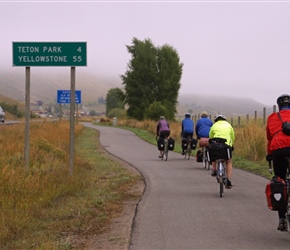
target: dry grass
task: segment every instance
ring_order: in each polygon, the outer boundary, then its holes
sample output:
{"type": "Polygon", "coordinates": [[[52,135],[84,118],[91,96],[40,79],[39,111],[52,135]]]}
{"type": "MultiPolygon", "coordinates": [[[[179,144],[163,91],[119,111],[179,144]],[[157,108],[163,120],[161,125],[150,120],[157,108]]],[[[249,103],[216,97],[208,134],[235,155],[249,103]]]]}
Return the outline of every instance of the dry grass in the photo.
{"type": "Polygon", "coordinates": [[[69,148],[69,122],[46,122],[31,124],[30,141],[30,168],[25,171],[23,155],[24,125],[2,126],[0,132],[0,186],[1,190],[0,203],[0,249],[70,249],[73,244],[73,239],[82,233],[98,234],[116,213],[121,209],[120,200],[131,198],[127,191],[136,181],[136,177],[129,173],[118,164],[102,153],[98,143],[98,135],[96,130],[85,129],[80,125],[75,126],[75,135],[77,139],[74,172],[73,176],[69,174],[68,162],[69,148]]]}
{"type": "MultiPolygon", "coordinates": [[[[261,161],[265,159],[266,151],[266,147],[267,143],[265,126],[260,122],[249,121],[249,123],[239,128],[234,126],[235,135],[236,139],[234,144],[235,150],[235,155],[238,155],[252,161],[261,161]]],[[[156,126],[157,122],[149,120],[146,120],[142,122],[134,120],[123,120],[119,119],[118,122],[118,126],[122,126],[141,129],[146,130],[152,134],[152,135],[156,135],[156,126]]],[[[180,142],[181,122],[170,122],[171,134],[178,144],[180,142]]]]}
{"type": "MultiPolygon", "coordinates": [[[[156,128],[157,122],[151,120],[139,121],[131,119],[125,120],[119,119],[118,122],[118,126],[122,126],[127,127],[141,129],[146,130],[152,134],[152,135],[156,135],[156,128]]],[[[171,132],[170,135],[173,138],[177,141],[180,141],[181,135],[181,122],[169,122],[171,132]]]]}

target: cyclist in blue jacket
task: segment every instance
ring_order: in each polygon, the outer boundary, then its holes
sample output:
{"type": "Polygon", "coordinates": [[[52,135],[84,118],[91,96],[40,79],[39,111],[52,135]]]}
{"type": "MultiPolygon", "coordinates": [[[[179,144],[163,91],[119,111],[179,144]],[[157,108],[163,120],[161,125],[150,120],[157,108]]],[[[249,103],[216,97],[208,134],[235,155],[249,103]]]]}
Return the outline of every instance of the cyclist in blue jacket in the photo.
{"type": "MultiPolygon", "coordinates": [[[[192,139],[194,132],[194,123],[192,119],[191,120],[190,115],[191,114],[187,113],[186,112],[185,117],[182,121],[182,129],[181,134],[182,138],[187,138],[188,136],[192,139]]],[[[183,150],[182,155],[186,154],[185,153],[185,150],[183,150]]]]}
{"type": "Polygon", "coordinates": [[[209,133],[210,129],[213,124],[212,120],[208,118],[207,112],[205,111],[204,110],[201,114],[201,118],[197,121],[195,129],[196,134],[197,138],[198,139],[205,138],[209,138],[209,133]]]}

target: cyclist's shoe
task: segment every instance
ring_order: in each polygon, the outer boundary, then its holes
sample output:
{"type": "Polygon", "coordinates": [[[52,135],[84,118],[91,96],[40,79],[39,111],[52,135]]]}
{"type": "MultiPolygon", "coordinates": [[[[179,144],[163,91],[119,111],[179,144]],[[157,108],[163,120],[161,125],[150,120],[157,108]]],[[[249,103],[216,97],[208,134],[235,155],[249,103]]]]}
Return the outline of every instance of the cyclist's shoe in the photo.
{"type": "Polygon", "coordinates": [[[217,176],[217,171],[216,170],[212,170],[211,176],[217,176]]]}
{"type": "Polygon", "coordinates": [[[278,230],[283,231],[287,231],[287,222],[285,218],[281,218],[283,219],[279,219],[279,223],[277,229],[278,230]]]}
{"type": "Polygon", "coordinates": [[[231,181],[228,179],[227,179],[225,188],[226,186],[227,189],[231,189],[232,187],[231,181]]]}
{"type": "Polygon", "coordinates": [[[185,155],[185,151],[182,151],[182,155],[185,155]]]}
{"type": "Polygon", "coordinates": [[[162,155],[157,156],[160,158],[162,158],[162,155]]]}

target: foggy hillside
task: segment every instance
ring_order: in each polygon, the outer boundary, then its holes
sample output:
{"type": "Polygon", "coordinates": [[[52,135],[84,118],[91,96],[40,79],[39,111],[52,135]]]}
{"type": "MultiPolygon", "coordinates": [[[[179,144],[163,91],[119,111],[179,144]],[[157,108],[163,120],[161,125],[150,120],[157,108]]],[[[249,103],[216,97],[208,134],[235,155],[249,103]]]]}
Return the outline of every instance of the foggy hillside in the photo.
{"type": "Polygon", "coordinates": [[[256,110],[260,115],[265,107],[269,113],[271,108],[252,99],[246,98],[239,98],[228,96],[212,96],[204,94],[200,95],[181,94],[179,97],[179,104],[186,109],[184,111],[192,110],[194,114],[200,114],[204,110],[208,112],[208,114],[215,115],[219,113],[227,116],[230,115],[240,115],[249,114],[253,115],[256,110]]]}
{"type": "MultiPolygon", "coordinates": [[[[229,92],[227,96],[209,96],[205,94],[201,95],[195,94],[180,94],[178,100],[179,104],[177,108],[179,115],[182,115],[191,109],[193,114],[198,114],[205,110],[212,115],[219,113],[226,115],[234,115],[253,114],[255,110],[261,113],[265,105],[251,99],[245,98],[231,98],[229,92]]],[[[57,90],[70,90],[70,68],[66,67],[59,69],[51,68],[48,73],[39,68],[33,67],[31,69],[31,82],[30,86],[31,102],[41,100],[45,104],[56,102],[57,90]]],[[[82,98],[82,104],[87,105],[85,104],[97,102],[99,97],[106,97],[108,90],[116,87],[123,88],[120,78],[116,77],[98,77],[87,72],[87,70],[76,68],[76,90],[81,90],[82,98]]],[[[10,97],[21,102],[25,103],[25,68],[15,68],[15,67],[7,71],[0,71],[1,77],[0,76],[1,95],[10,97]]]]}
{"type": "MultiPolygon", "coordinates": [[[[41,100],[45,104],[56,102],[57,94],[57,90],[70,90],[70,67],[57,68],[52,68],[48,72],[36,67],[31,67],[30,80],[30,86],[31,102],[38,100],[41,100]]],[[[75,86],[76,90],[81,90],[82,100],[82,104],[93,102],[97,102],[99,97],[106,97],[108,90],[117,86],[116,80],[115,79],[96,77],[82,69],[76,68],[76,82],[75,86]]],[[[6,71],[0,71],[1,79],[0,77],[1,94],[12,98],[21,102],[25,102],[25,67],[21,68],[12,68],[12,70],[6,71]]]]}

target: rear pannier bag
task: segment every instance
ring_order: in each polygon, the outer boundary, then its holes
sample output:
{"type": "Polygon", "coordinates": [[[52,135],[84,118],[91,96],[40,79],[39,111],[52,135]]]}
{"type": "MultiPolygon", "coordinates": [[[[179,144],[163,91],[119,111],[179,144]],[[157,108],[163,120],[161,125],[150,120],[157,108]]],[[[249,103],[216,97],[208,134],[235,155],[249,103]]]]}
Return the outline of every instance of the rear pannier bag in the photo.
{"type": "Polygon", "coordinates": [[[164,139],[163,138],[159,138],[157,142],[158,148],[158,150],[164,150],[164,139]]]}
{"type": "Polygon", "coordinates": [[[182,138],[182,149],[185,150],[187,149],[188,141],[188,139],[186,138],[182,138]]]}
{"type": "Polygon", "coordinates": [[[286,184],[284,180],[277,176],[273,176],[272,180],[271,181],[267,183],[265,190],[266,195],[267,205],[269,209],[275,211],[283,209],[285,209],[287,202],[287,191],[286,184]]]}
{"type": "Polygon", "coordinates": [[[203,154],[201,150],[198,150],[196,154],[196,161],[199,162],[203,162],[203,154]]]}
{"type": "Polygon", "coordinates": [[[209,159],[207,159],[211,162],[215,161],[219,159],[228,160],[232,158],[232,151],[230,147],[226,144],[225,143],[226,140],[224,139],[219,139],[219,138],[214,140],[212,139],[209,140],[208,153],[209,151],[209,159]]]}
{"type": "Polygon", "coordinates": [[[191,149],[194,150],[196,149],[197,144],[197,140],[194,138],[192,138],[191,141],[191,149]]]}
{"type": "Polygon", "coordinates": [[[170,137],[168,140],[168,150],[174,150],[175,142],[175,140],[174,139],[170,137]]]}

